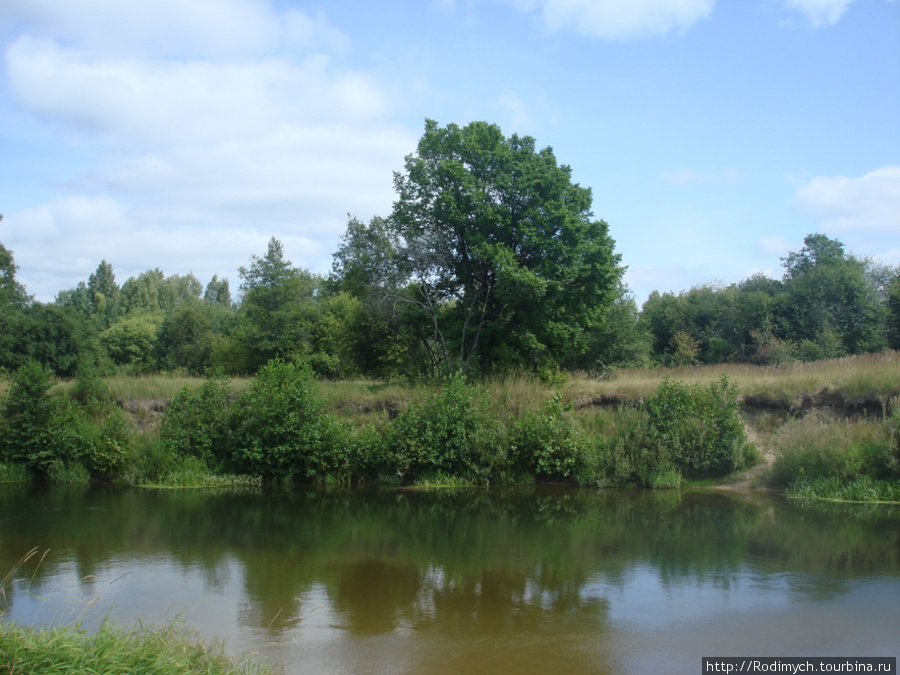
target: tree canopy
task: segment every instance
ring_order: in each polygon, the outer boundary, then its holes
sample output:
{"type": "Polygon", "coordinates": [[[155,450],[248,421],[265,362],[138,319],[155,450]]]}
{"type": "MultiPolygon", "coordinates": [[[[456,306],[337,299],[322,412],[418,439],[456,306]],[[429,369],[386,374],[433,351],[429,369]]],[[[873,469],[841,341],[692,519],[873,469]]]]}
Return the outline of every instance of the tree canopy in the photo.
{"type": "Polygon", "coordinates": [[[398,256],[411,284],[406,297],[427,315],[432,325],[432,342],[442,361],[451,367],[529,365],[552,361],[585,349],[587,333],[602,323],[605,312],[614,300],[623,270],[605,221],[593,219],[591,190],[572,182],[570,167],[558,164],[551,148],[536,150],[534,138],[514,135],[507,139],[496,125],[476,121],[462,128],[452,123],[444,127],[429,119],[415,153],[406,158],[404,171],[395,174],[396,201],[388,224],[403,243],[398,256]]]}

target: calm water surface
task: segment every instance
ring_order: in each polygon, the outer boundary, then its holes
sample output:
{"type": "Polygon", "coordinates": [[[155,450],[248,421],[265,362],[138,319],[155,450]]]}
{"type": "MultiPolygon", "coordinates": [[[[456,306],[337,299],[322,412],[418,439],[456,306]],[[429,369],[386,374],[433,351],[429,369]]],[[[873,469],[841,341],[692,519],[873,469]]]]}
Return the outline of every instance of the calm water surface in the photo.
{"type": "Polygon", "coordinates": [[[456,491],[299,491],[263,494],[254,492],[31,489],[24,486],[0,486],[0,554],[8,570],[32,547],[46,554],[39,565],[34,558],[16,575],[24,579],[7,590],[7,618],[31,625],[81,622],[90,629],[108,615],[124,624],[178,620],[208,638],[223,637],[230,652],[258,651],[266,661],[284,664],[285,673],[699,673],[701,656],[900,656],[900,508],[794,504],[775,495],[709,491],[456,491]]]}

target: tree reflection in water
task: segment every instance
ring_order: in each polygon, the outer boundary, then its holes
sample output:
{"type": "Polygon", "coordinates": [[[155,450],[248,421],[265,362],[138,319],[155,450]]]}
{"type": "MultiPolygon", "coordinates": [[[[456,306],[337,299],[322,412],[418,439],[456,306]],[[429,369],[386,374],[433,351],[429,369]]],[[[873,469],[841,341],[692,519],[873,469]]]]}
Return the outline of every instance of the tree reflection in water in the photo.
{"type": "MultiPolygon", "coordinates": [[[[827,602],[866,578],[900,589],[900,515],[899,510],[802,505],[772,495],[708,491],[468,490],[300,490],[279,492],[30,490],[21,486],[0,486],[1,543],[8,569],[33,546],[49,552],[39,568],[28,562],[19,576],[34,576],[32,591],[50,601],[64,580],[130,575],[142,592],[119,591],[115,602],[140,617],[143,598],[153,596],[146,613],[185,601],[176,591],[203,584],[200,605],[216,606],[196,629],[227,638],[229,643],[255,648],[268,645],[280,659],[293,644],[308,658],[320,653],[323,663],[366,662],[377,654],[389,671],[527,670],[552,658],[555,671],[620,672],[636,643],[620,639],[627,623],[642,623],[640,603],[623,612],[624,597],[635,598],[635,579],[648,579],[671,595],[716,603],[715,593],[750,598],[790,596],[802,602],[827,602]]],[[[16,609],[22,591],[12,588],[8,590],[9,615],[21,621],[16,609]]],[[[875,620],[900,626],[897,615],[875,620]]]]}

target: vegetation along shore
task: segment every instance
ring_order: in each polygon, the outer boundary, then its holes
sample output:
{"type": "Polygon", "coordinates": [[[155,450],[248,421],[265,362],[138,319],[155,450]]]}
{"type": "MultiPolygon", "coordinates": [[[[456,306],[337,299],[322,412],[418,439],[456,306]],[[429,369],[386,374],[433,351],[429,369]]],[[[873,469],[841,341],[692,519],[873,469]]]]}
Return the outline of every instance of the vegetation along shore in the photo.
{"type": "Polygon", "coordinates": [[[303,362],[274,359],[251,378],[169,376],[101,377],[87,373],[68,381],[56,381],[45,367],[30,361],[10,378],[2,395],[0,434],[4,480],[115,481],[140,486],[219,486],[318,482],[347,484],[483,486],[547,481],[594,487],[672,487],[688,484],[787,489],[794,496],[855,501],[900,501],[900,353],[886,353],[780,366],[737,365],[621,370],[601,376],[557,373],[550,378],[523,372],[467,380],[461,373],[427,385],[366,380],[322,381],[303,362]]]}
{"type": "Polygon", "coordinates": [[[897,500],[900,374],[900,270],[852,255],[837,239],[810,233],[801,248],[786,255],[780,280],[757,275],[732,285],[701,285],[677,294],[653,292],[640,309],[622,280],[625,270],[606,222],[593,217],[591,189],[573,183],[571,169],[531,138],[504,134],[489,122],[441,126],[429,119],[419,143],[393,178],[397,197],[390,214],[364,222],[351,216],[328,276],[294,267],[276,237],[241,269],[238,299],[233,299],[228,279],[215,276],[204,286],[196,277],[149,270],[118,285],[112,265],[103,259],[89,278],[47,303],[36,302],[18,281],[12,252],[0,245],[0,472],[5,479],[122,481],[136,485],[220,485],[314,481],[484,485],[550,480],[595,487],[628,485],[662,487],[705,481],[778,486],[798,495],[881,501],[897,500]]]}

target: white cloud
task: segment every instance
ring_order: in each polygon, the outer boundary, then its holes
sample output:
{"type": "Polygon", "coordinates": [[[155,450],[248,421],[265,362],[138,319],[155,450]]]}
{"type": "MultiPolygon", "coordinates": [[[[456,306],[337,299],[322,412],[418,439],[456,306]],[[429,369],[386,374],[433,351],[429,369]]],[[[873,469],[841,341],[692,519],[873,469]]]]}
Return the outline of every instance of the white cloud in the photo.
{"type": "MultiPolygon", "coordinates": [[[[71,288],[95,270],[101,259],[105,259],[113,265],[119,283],[148,269],[161,266],[166,274],[185,274],[192,272],[205,284],[214,274],[230,278],[233,292],[238,288],[237,267],[246,265],[251,254],[263,255],[273,233],[252,223],[218,224],[214,230],[170,222],[153,222],[123,203],[107,197],[70,196],[8,215],[9,229],[17,234],[8,240],[20,270],[19,277],[29,292],[42,301],[52,300],[59,290],[71,288]]],[[[331,250],[324,249],[321,242],[298,232],[277,232],[277,236],[284,244],[287,257],[300,267],[311,267],[329,258],[331,250]]]]}
{"type": "Polygon", "coordinates": [[[715,4],[715,0],[629,0],[625,2],[618,0],[508,0],[519,9],[529,10],[540,9],[546,27],[552,31],[571,29],[586,36],[607,39],[624,40],[652,36],[664,35],[674,31],[685,31],[701,20],[709,17],[715,4]]]}
{"type": "Polygon", "coordinates": [[[841,18],[848,8],[856,0],[779,0],[785,7],[792,11],[800,13],[814,27],[830,26],[834,24],[841,18]]]}
{"type": "Polygon", "coordinates": [[[900,234],[900,166],[889,166],[878,169],[858,178],[850,178],[842,176],[830,177],[816,177],[797,190],[795,202],[801,210],[820,220],[826,231],[836,233],[858,233],[863,232],[900,234]]]}
{"type": "Polygon", "coordinates": [[[392,171],[402,166],[403,156],[415,146],[415,137],[404,128],[381,125],[369,127],[334,124],[305,127],[283,126],[268,134],[246,140],[231,140],[146,154],[106,167],[89,181],[117,194],[132,195],[138,205],[155,219],[228,222],[245,221],[250,218],[291,227],[310,235],[324,231],[334,235],[334,226],[343,229],[345,213],[371,214],[388,210],[392,200],[392,171]]]}
{"type": "Polygon", "coordinates": [[[274,45],[289,48],[320,48],[333,49],[347,46],[349,40],[321,15],[310,16],[298,11],[275,13],[267,3],[256,0],[51,0],[5,0],[4,14],[8,23],[16,21],[43,35],[98,54],[167,57],[232,57],[268,52],[274,45]]]}
{"type": "Polygon", "coordinates": [[[21,37],[6,52],[7,73],[12,90],[20,104],[36,115],[63,120],[80,130],[127,142],[150,143],[200,142],[211,139],[241,137],[282,124],[307,124],[323,121],[371,119],[383,115],[388,108],[387,97],[371,76],[333,67],[325,56],[312,56],[300,63],[272,58],[237,63],[200,61],[182,62],[103,58],[61,47],[52,41],[21,37]]]}
{"type": "Polygon", "coordinates": [[[394,96],[371,74],[341,66],[341,57],[351,49],[348,40],[323,17],[292,11],[277,13],[261,0],[7,0],[0,21],[16,20],[14,38],[5,51],[6,80],[22,112],[52,123],[99,160],[57,180],[55,199],[8,214],[3,228],[10,231],[25,287],[44,301],[88,276],[102,257],[110,260],[123,278],[160,265],[168,273],[194,272],[205,282],[212,274],[231,275],[253,253],[262,254],[271,235],[280,238],[294,263],[320,272],[326,268],[349,211],[364,218],[389,211],[393,197],[392,174],[415,147],[418,134],[389,120],[394,96]]]}

